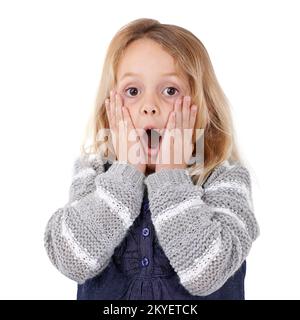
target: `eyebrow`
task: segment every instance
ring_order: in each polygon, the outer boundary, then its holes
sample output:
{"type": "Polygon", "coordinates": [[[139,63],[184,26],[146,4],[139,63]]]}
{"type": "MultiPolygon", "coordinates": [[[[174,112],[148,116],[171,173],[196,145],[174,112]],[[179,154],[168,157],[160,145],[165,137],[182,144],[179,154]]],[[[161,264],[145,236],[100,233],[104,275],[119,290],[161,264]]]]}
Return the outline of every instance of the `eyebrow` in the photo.
{"type": "MultiPolygon", "coordinates": [[[[126,77],[135,76],[140,76],[139,74],[131,72],[128,72],[126,73],[122,76],[120,80],[121,80],[126,77]]],[[[175,76],[179,77],[179,74],[175,72],[173,72],[169,73],[161,74],[161,76],[175,76]]]]}

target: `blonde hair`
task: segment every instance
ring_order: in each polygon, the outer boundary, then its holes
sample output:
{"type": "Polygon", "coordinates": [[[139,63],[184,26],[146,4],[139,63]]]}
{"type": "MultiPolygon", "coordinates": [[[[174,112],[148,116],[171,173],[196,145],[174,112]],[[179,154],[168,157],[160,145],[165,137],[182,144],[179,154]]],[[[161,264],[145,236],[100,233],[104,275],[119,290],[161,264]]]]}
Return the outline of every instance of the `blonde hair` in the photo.
{"type": "MultiPolygon", "coordinates": [[[[235,135],[229,103],[221,87],[218,82],[206,48],[196,36],[189,31],[179,26],[167,24],[163,24],[156,20],[146,18],[142,18],[130,22],[121,28],[112,39],[108,47],[103,66],[101,78],[98,89],[94,108],[87,125],[81,150],[82,154],[107,154],[109,144],[98,137],[103,128],[109,128],[104,101],[109,95],[110,90],[115,86],[118,63],[128,45],[137,39],[152,39],[173,57],[177,68],[188,76],[191,91],[192,103],[198,105],[198,112],[194,129],[203,129],[204,134],[203,145],[204,150],[203,161],[189,166],[188,170],[195,184],[202,184],[216,166],[224,162],[242,161],[237,149],[235,135]],[[89,149],[85,147],[90,138],[89,149]]],[[[195,133],[192,138],[195,146],[196,140],[195,133]]]]}

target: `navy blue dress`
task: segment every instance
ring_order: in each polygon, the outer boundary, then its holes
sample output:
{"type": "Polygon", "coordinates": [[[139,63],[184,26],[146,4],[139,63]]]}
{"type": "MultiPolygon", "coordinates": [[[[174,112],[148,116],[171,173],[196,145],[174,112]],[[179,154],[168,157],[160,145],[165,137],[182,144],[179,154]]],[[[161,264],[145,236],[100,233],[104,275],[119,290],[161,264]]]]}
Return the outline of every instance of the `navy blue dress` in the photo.
{"type": "Polygon", "coordinates": [[[115,248],[114,253],[108,265],[101,273],[82,284],[77,284],[77,300],[177,300],[227,300],[231,299],[238,300],[244,300],[244,280],[246,272],[246,262],[245,260],[238,271],[219,289],[213,293],[207,296],[196,296],[192,295],[181,285],[177,274],[172,267],[158,241],[151,218],[151,213],[149,206],[147,189],[146,187],[140,214],[128,230],[127,234],[119,246],[115,248]]]}

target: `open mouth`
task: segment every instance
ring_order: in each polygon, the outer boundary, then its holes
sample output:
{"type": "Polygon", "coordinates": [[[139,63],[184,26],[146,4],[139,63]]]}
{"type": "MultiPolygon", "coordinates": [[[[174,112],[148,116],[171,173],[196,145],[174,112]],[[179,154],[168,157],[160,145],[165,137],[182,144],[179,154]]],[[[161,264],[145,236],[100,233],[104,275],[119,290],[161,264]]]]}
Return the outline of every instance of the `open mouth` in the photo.
{"type": "Polygon", "coordinates": [[[148,149],[148,154],[152,155],[156,154],[159,148],[161,143],[162,137],[158,130],[153,128],[151,129],[147,129],[145,132],[144,137],[146,141],[145,144],[147,143],[148,149]]]}

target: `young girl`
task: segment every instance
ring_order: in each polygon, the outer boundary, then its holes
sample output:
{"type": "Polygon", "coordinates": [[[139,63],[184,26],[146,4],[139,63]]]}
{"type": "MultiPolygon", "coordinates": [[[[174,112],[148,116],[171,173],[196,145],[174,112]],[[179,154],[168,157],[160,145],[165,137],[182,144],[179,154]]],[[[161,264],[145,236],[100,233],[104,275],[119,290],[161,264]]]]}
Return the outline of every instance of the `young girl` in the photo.
{"type": "Polygon", "coordinates": [[[89,150],[82,146],[82,153],[75,159],[68,203],[53,214],[47,223],[44,240],[46,251],[51,261],[60,272],[78,283],[77,299],[240,299],[244,299],[244,280],[246,268],[246,258],[253,242],[258,237],[259,228],[253,212],[250,175],[238,154],[228,102],[217,80],[206,49],[198,38],[184,28],[173,25],[163,24],[151,19],[138,19],[121,28],[110,43],[105,60],[94,111],[88,126],[92,138],[89,150]],[[196,153],[197,136],[195,131],[204,128],[203,142],[204,146],[203,161],[188,162],[196,153]],[[181,157],[182,161],[175,161],[175,156],[182,153],[182,148],[188,157],[181,157]],[[191,130],[188,140],[180,133],[191,130]],[[109,128],[109,139],[104,139],[105,128],[109,128]],[[149,140],[146,134],[151,129],[152,134],[149,140]],[[159,132],[154,143],[155,129],[159,132]],[[130,136],[128,132],[136,132],[136,136],[130,136]],[[108,155],[114,155],[112,162],[108,155]]]}

